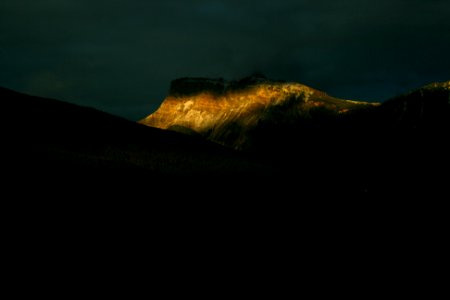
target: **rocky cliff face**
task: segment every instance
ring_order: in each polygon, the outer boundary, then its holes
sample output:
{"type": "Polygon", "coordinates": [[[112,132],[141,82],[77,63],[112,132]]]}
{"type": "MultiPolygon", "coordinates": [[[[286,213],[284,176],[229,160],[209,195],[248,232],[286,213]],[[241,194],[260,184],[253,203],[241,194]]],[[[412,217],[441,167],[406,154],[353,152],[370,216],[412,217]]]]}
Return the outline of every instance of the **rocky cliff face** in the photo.
{"type": "Polygon", "coordinates": [[[294,124],[301,120],[308,120],[313,118],[315,114],[338,116],[348,114],[359,109],[376,106],[378,104],[338,99],[330,96],[325,93],[298,83],[274,82],[261,77],[250,77],[234,82],[226,82],[221,79],[214,80],[208,79],[179,79],[172,82],[170,93],[156,112],[139,122],[149,126],[165,129],[199,134],[215,142],[238,149],[247,148],[251,142],[253,134],[260,126],[274,126],[282,124],[294,124]]]}

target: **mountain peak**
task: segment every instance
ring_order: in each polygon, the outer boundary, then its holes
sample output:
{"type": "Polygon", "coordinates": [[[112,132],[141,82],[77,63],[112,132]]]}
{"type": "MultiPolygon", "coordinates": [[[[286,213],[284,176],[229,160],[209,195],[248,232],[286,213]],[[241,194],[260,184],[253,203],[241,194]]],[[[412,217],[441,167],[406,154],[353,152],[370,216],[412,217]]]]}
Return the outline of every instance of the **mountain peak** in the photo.
{"type": "Polygon", "coordinates": [[[334,114],[346,114],[355,109],[374,105],[369,103],[338,99],[300,83],[269,80],[263,76],[254,75],[237,81],[226,81],[222,79],[192,78],[183,78],[172,81],[169,95],[164,101],[158,110],[140,122],[145,125],[165,129],[187,132],[195,132],[215,142],[236,148],[245,148],[249,141],[249,133],[261,124],[270,123],[284,123],[295,122],[299,119],[308,118],[317,110],[328,111],[334,114]]]}

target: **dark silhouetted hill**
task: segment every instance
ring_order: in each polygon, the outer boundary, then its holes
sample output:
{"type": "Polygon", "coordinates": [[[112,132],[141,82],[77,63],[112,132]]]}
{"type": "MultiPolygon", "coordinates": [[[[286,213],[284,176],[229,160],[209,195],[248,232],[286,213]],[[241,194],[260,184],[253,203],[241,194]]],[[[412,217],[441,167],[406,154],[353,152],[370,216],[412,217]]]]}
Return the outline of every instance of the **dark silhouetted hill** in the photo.
{"type": "MultiPolygon", "coordinates": [[[[174,132],[151,128],[90,108],[75,105],[55,100],[30,96],[1,88],[0,97],[2,105],[3,149],[6,153],[3,157],[3,164],[9,167],[4,169],[9,178],[19,185],[27,186],[31,185],[35,188],[50,191],[65,187],[71,190],[102,187],[106,193],[119,189],[134,194],[141,190],[163,189],[169,185],[193,181],[200,185],[209,185],[203,180],[218,181],[223,178],[235,179],[265,172],[258,163],[243,158],[240,154],[196,137],[187,136],[174,132]]],[[[169,194],[180,190],[171,187],[165,190],[169,194]]]]}

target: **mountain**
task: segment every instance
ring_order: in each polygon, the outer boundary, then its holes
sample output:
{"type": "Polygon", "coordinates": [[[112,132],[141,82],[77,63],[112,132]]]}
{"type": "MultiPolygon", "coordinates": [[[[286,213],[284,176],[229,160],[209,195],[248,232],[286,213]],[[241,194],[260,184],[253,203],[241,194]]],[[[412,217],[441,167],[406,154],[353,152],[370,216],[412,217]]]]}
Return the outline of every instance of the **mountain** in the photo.
{"type": "Polygon", "coordinates": [[[0,88],[2,140],[0,162],[2,173],[2,206],[7,239],[11,236],[12,251],[36,270],[35,261],[44,261],[46,269],[52,259],[63,265],[68,257],[87,271],[92,265],[110,270],[121,255],[137,265],[152,252],[151,261],[167,257],[182,266],[198,254],[219,248],[245,256],[255,256],[244,248],[253,242],[267,248],[268,236],[275,248],[297,249],[292,245],[305,244],[310,252],[341,261],[345,254],[373,249],[376,255],[403,242],[406,236],[416,243],[418,233],[436,241],[443,236],[438,229],[445,228],[445,202],[448,197],[448,132],[438,126],[448,122],[448,86],[427,88],[392,100],[380,106],[337,100],[301,85],[293,85],[292,89],[298,92],[291,102],[282,98],[280,110],[263,97],[259,109],[243,111],[232,118],[233,123],[241,118],[253,126],[253,118],[243,112],[259,113],[257,125],[242,137],[254,137],[259,143],[237,143],[229,145],[263,148],[260,152],[238,152],[206,141],[198,137],[144,126],[89,108],[54,100],[30,96],[0,88]],[[418,116],[421,125],[431,121],[433,126],[422,126],[424,135],[429,131],[447,133],[430,140],[413,130],[418,116]],[[443,206],[432,201],[432,195],[442,197],[443,206]],[[288,111],[284,106],[285,102],[295,110],[288,111]],[[285,115],[293,119],[285,121],[279,119],[285,115]]]}
{"type": "Polygon", "coordinates": [[[300,84],[270,81],[260,77],[251,77],[235,82],[226,82],[222,80],[184,79],[174,81],[168,98],[157,112],[142,122],[169,129],[152,128],[92,109],[50,99],[35,97],[0,88],[0,97],[2,105],[2,150],[1,163],[9,181],[41,191],[64,190],[79,192],[93,187],[97,192],[115,194],[118,190],[123,194],[162,190],[167,196],[176,194],[182,200],[187,195],[245,195],[254,200],[270,194],[277,198],[292,194],[301,200],[310,195],[385,195],[394,191],[398,194],[441,191],[448,181],[448,176],[433,171],[436,166],[445,171],[449,166],[447,138],[450,131],[449,82],[433,84],[378,104],[341,100],[300,84]],[[236,151],[230,148],[246,150],[236,151]]]}
{"type": "Polygon", "coordinates": [[[302,193],[350,194],[354,191],[382,194],[434,193],[443,189],[446,185],[447,176],[440,177],[432,170],[436,166],[447,170],[449,166],[447,138],[450,132],[450,103],[449,82],[432,84],[381,103],[370,103],[337,99],[301,84],[272,81],[259,77],[251,77],[235,82],[227,82],[220,80],[183,78],[172,82],[170,93],[158,110],[139,123],[203,137],[211,141],[249,153],[260,160],[281,170],[279,178],[283,186],[294,188],[298,186],[302,193]]]}
{"type": "Polygon", "coordinates": [[[245,149],[252,146],[252,140],[259,129],[289,124],[296,124],[302,121],[314,120],[328,116],[348,115],[358,110],[370,108],[379,105],[375,103],[371,103],[345,100],[334,98],[322,92],[298,83],[291,83],[271,81],[263,77],[250,77],[234,82],[226,82],[221,79],[189,78],[178,79],[172,82],[169,94],[157,111],[139,122],[148,126],[200,135],[212,141],[238,149],[245,149]]]}
{"type": "Polygon", "coordinates": [[[158,186],[161,188],[170,182],[182,183],[187,178],[200,181],[204,178],[217,179],[224,177],[237,179],[252,174],[264,174],[259,164],[244,158],[239,154],[207,141],[177,133],[148,127],[93,109],[55,100],[26,95],[0,87],[0,98],[2,105],[2,150],[1,163],[4,171],[12,182],[34,187],[39,190],[55,190],[59,187],[66,187],[74,192],[74,185],[84,190],[88,186],[97,190],[103,187],[105,192],[120,189],[124,192],[133,193],[132,185],[136,192],[144,187],[149,188],[158,186]]]}
{"type": "Polygon", "coordinates": [[[379,120],[383,119],[390,126],[397,128],[420,130],[428,129],[430,135],[434,132],[448,129],[450,120],[450,81],[447,82],[433,83],[406,94],[396,97],[385,102],[378,110],[379,116],[379,120]]]}
{"type": "MultiPolygon", "coordinates": [[[[242,134],[243,140],[232,138],[220,141],[247,149],[239,152],[210,142],[183,128],[189,135],[144,126],[92,109],[54,100],[30,96],[0,88],[2,137],[0,164],[2,172],[1,189],[5,231],[18,255],[47,263],[46,256],[57,257],[58,264],[74,257],[97,266],[99,257],[106,257],[104,265],[107,270],[116,259],[108,254],[117,253],[139,264],[135,253],[155,253],[157,259],[167,256],[176,262],[191,261],[191,252],[199,252],[197,245],[233,251],[257,240],[263,241],[262,247],[267,247],[267,237],[273,237],[275,247],[297,249],[290,244],[314,245],[309,251],[341,261],[340,249],[345,254],[373,249],[375,256],[410,238],[414,248],[418,234],[440,242],[446,223],[449,175],[449,83],[432,85],[390,100],[380,105],[361,104],[334,99],[314,90],[294,84],[290,88],[283,83],[268,84],[264,78],[246,82],[227,84],[224,92],[237,94],[258,89],[263,96],[255,109],[244,108],[230,120],[235,123],[241,119],[254,128],[242,134]],[[264,96],[271,85],[275,95],[298,95],[290,99],[280,98],[280,105],[264,96]],[[230,247],[223,243],[231,240],[230,247]],[[264,87],[256,88],[260,81],[264,87]],[[256,114],[257,122],[250,116],[256,114]]],[[[206,86],[209,94],[223,95],[225,86],[214,81],[202,81],[194,86],[188,81],[188,89],[171,91],[178,97],[201,95],[206,86]]],[[[244,99],[257,101],[259,93],[244,99]]],[[[222,103],[208,100],[204,102],[211,106],[222,103]]],[[[220,109],[211,107],[209,111],[223,113],[220,109]]]]}

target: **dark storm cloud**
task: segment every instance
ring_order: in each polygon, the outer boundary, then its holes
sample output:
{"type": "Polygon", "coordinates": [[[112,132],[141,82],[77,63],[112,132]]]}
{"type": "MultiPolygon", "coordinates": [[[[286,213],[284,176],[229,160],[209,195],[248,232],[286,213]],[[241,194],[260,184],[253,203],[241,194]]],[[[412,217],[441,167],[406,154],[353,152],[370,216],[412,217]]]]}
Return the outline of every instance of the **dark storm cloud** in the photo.
{"type": "Polygon", "coordinates": [[[450,2],[442,0],[429,1],[407,0],[355,0],[339,1],[325,0],[303,1],[197,0],[191,1],[101,0],[3,0],[0,4],[0,85],[39,95],[54,97],[95,107],[134,119],[142,117],[157,107],[166,94],[170,80],[185,76],[223,77],[233,79],[258,71],[274,78],[299,81],[341,97],[371,100],[381,100],[429,82],[449,79],[450,62],[448,55],[450,48],[450,2]]]}

